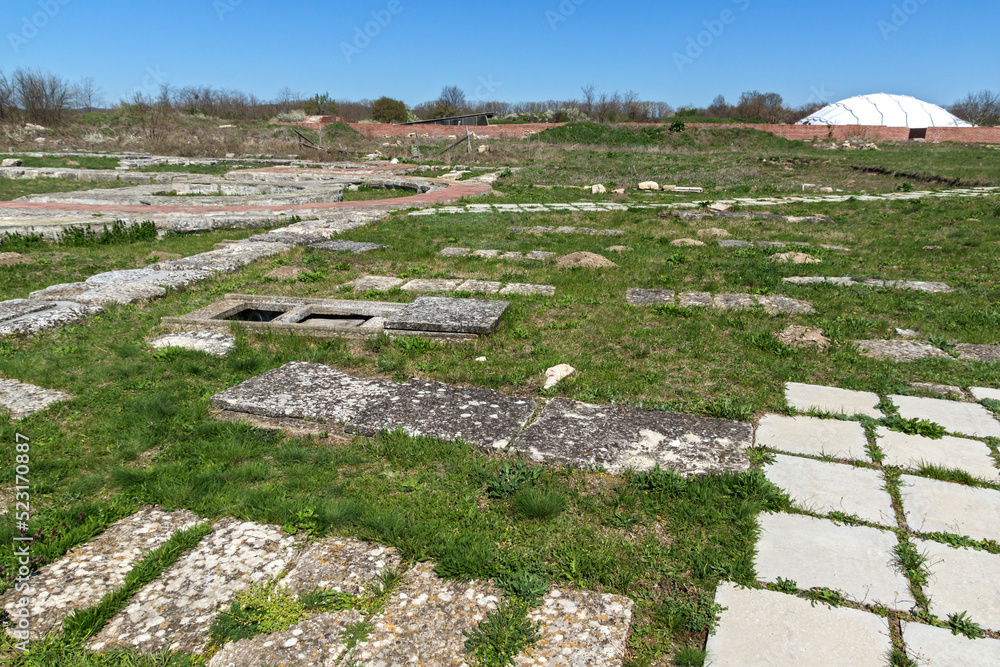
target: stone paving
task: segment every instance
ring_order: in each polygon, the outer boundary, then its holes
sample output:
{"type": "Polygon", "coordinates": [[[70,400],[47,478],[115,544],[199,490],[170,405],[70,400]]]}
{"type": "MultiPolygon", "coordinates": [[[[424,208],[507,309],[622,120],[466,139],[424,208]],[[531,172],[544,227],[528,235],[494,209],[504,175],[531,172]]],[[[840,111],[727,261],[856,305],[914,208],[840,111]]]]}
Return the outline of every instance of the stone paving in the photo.
{"type": "Polygon", "coordinates": [[[235,339],[232,335],[216,332],[197,332],[179,332],[162,335],[147,341],[153,348],[160,349],[174,347],[203,352],[215,356],[224,356],[235,349],[235,339]]]}
{"type": "Polygon", "coordinates": [[[46,409],[52,404],[72,399],[71,395],[61,391],[44,389],[37,386],[15,380],[0,377],[0,413],[8,413],[11,419],[16,420],[23,419],[46,409]]]}
{"type": "Polygon", "coordinates": [[[626,294],[626,299],[629,304],[635,306],[666,305],[678,305],[682,307],[708,307],[723,310],[734,310],[761,307],[769,314],[804,314],[816,312],[813,306],[807,302],[778,295],[727,294],[712,295],[706,292],[686,293],[679,293],[669,290],[660,290],[629,288],[626,294]]]}
{"type": "Polygon", "coordinates": [[[473,250],[469,248],[455,247],[448,247],[437,253],[441,256],[448,257],[463,257],[468,256],[486,259],[497,259],[514,261],[519,260],[542,262],[550,260],[556,257],[557,253],[541,251],[532,251],[525,253],[514,251],[506,251],[490,249],[473,250]]]}
{"type": "MultiPolygon", "coordinates": [[[[759,240],[755,242],[733,239],[719,239],[717,242],[720,247],[725,248],[768,247],[778,248],[795,247],[815,247],[807,242],[787,242],[763,240],[759,240]]],[[[849,252],[850,249],[842,246],[825,244],[818,247],[828,250],[840,252],[849,252]]]]}
{"type": "MultiPolygon", "coordinates": [[[[961,611],[987,631],[1000,632],[1000,556],[986,549],[951,546],[940,534],[975,540],[995,550],[1000,538],[1000,490],[905,474],[895,477],[881,467],[915,470],[926,464],[964,471],[995,485],[1000,483],[1000,460],[987,442],[951,435],[937,440],[876,428],[870,443],[859,422],[767,415],[757,428],[756,445],[797,454],[793,456],[779,454],[763,466],[766,477],[788,493],[795,508],[811,514],[762,514],[759,519],[761,529],[754,560],[758,583],[790,585],[801,591],[817,588],[833,589],[861,608],[832,607],[773,590],[741,589],[727,582],[719,585],[715,603],[726,607],[707,645],[707,665],[884,665],[892,640],[881,608],[908,614],[918,608],[914,591],[919,589],[929,600],[929,612],[942,621],[961,611]],[[909,581],[894,551],[904,541],[927,558],[927,584],[909,581]],[[898,479],[899,501],[893,501],[888,490],[892,479],[898,479]],[[871,525],[853,525],[839,521],[846,514],[871,525]],[[833,456],[852,465],[801,457],[833,456]],[[872,465],[876,452],[882,464],[872,465]]],[[[925,624],[902,621],[902,649],[919,665],[1000,665],[1000,641],[990,638],[971,640],[925,624]]],[[[903,416],[946,420],[948,430],[983,438],[997,419],[980,413],[981,406],[961,401],[888,396],[903,416]]],[[[786,395],[792,409],[873,416],[880,399],[876,394],[789,383],[786,395]]],[[[995,390],[974,387],[970,392],[980,401],[995,390]]]]}
{"type": "Polygon", "coordinates": [[[953,289],[945,283],[939,282],[868,279],[864,280],[856,280],[850,277],[797,276],[784,278],[783,282],[795,285],[804,285],[823,284],[839,286],[852,286],[883,287],[935,293],[952,293],[953,289]]]}
{"type": "Polygon", "coordinates": [[[545,226],[523,227],[514,226],[506,228],[508,233],[537,235],[548,234],[574,234],[587,235],[610,236],[620,236],[624,234],[623,230],[609,229],[599,229],[582,227],[564,226],[555,227],[551,226],[545,226]]]}
{"type": "Polygon", "coordinates": [[[515,283],[505,284],[500,282],[463,279],[414,279],[409,281],[389,276],[366,275],[343,284],[342,287],[349,287],[359,291],[387,291],[397,288],[412,292],[428,291],[484,293],[505,295],[510,294],[554,296],[556,287],[552,286],[515,283]]]}

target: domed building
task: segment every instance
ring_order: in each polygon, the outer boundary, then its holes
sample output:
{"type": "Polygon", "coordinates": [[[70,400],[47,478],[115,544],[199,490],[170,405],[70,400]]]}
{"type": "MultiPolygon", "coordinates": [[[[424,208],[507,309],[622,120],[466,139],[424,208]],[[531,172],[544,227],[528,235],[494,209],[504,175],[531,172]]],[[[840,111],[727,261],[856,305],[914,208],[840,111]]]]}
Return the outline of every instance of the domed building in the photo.
{"type": "Polygon", "coordinates": [[[974,125],[960,119],[939,106],[908,96],[881,93],[852,97],[829,105],[801,120],[798,124],[813,125],[851,125],[901,127],[920,129],[931,127],[974,127],[974,125]]]}

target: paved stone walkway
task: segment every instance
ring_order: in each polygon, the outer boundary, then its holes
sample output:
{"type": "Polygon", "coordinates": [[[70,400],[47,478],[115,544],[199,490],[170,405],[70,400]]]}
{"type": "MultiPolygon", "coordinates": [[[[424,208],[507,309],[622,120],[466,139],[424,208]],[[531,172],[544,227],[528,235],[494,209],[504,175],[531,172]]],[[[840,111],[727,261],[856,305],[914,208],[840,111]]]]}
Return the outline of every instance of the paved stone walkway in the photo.
{"type": "MultiPolygon", "coordinates": [[[[392,590],[384,607],[369,616],[358,612],[314,613],[288,630],[225,644],[208,664],[215,667],[258,667],[262,664],[293,664],[305,667],[350,664],[377,667],[408,664],[461,666],[469,663],[464,648],[465,634],[497,610],[504,594],[489,581],[456,582],[442,580],[433,573],[433,563],[403,564],[394,549],[345,538],[332,537],[310,542],[287,534],[277,527],[227,518],[216,521],[201,542],[133,596],[125,609],[113,617],[88,644],[93,652],[132,646],[152,655],[168,649],[199,654],[209,646],[209,630],[218,613],[227,609],[237,593],[253,583],[275,582],[297,595],[320,588],[356,596],[381,583],[379,577],[389,570],[402,571],[402,582],[392,590]],[[348,649],[343,633],[360,626],[365,629],[354,649],[348,649]]],[[[122,585],[125,577],[149,552],[164,544],[171,535],[203,521],[186,511],[170,512],[147,506],[41,570],[31,580],[31,639],[59,631],[65,618],[73,612],[91,607],[122,585]]],[[[622,665],[631,621],[632,601],[624,597],[552,588],[528,615],[539,624],[539,642],[515,658],[518,665],[622,665]]],[[[23,593],[10,590],[0,598],[3,609],[12,610],[23,593]]]]}
{"type": "MultiPolygon", "coordinates": [[[[784,452],[764,466],[766,476],[789,494],[795,507],[810,514],[763,514],[759,519],[761,530],[754,561],[758,582],[806,590],[817,588],[836,590],[856,607],[832,607],[773,590],[741,589],[729,583],[720,584],[715,601],[726,608],[709,642],[707,666],[764,665],[775,667],[806,665],[884,665],[893,642],[885,613],[871,613],[879,609],[906,614],[918,610],[915,594],[918,590],[929,598],[929,612],[941,621],[962,612],[987,631],[1000,634],[1000,556],[996,552],[1000,538],[1000,457],[995,444],[979,439],[1000,431],[998,419],[979,405],[958,401],[889,395],[903,417],[919,416],[943,423],[952,434],[939,440],[907,435],[880,426],[870,440],[859,422],[807,417],[764,416],[757,429],[755,444],[784,452]],[[894,552],[907,543],[927,558],[928,583],[910,580],[894,552]],[[924,464],[958,470],[995,486],[974,487],[919,476],[924,464]],[[980,541],[980,548],[958,547],[945,542],[941,534],[980,541]],[[898,471],[898,502],[887,491],[892,478],[884,467],[898,471]],[[859,525],[843,522],[844,515],[855,517],[859,525]],[[833,457],[835,461],[804,457],[833,457]]],[[[1000,665],[1000,641],[990,638],[971,640],[945,629],[903,620],[901,648],[920,665],[1000,665]]],[[[790,408],[877,417],[878,396],[868,393],[789,383],[787,391],[790,408]]],[[[996,390],[970,388],[977,398],[996,390]]]]}
{"type": "Polygon", "coordinates": [[[455,247],[446,247],[437,254],[447,257],[458,257],[471,256],[486,259],[519,260],[537,261],[543,262],[554,258],[557,253],[540,251],[531,251],[526,253],[514,251],[510,251],[506,252],[501,250],[489,249],[473,250],[469,248],[455,247]]]}
{"type": "Polygon", "coordinates": [[[390,276],[382,276],[366,275],[343,284],[342,287],[350,287],[357,291],[373,291],[378,292],[387,291],[398,287],[404,291],[419,292],[463,292],[507,295],[511,294],[555,296],[555,286],[513,283],[507,284],[495,281],[490,281],[459,279],[420,279],[406,280],[390,276]]]}
{"type": "Polygon", "coordinates": [[[724,294],[713,295],[707,292],[677,293],[671,290],[659,290],[628,288],[626,296],[627,302],[634,306],[675,305],[682,307],[708,307],[723,310],[736,310],[761,307],[769,314],[804,314],[816,312],[814,307],[808,302],[778,295],[724,294]]]}

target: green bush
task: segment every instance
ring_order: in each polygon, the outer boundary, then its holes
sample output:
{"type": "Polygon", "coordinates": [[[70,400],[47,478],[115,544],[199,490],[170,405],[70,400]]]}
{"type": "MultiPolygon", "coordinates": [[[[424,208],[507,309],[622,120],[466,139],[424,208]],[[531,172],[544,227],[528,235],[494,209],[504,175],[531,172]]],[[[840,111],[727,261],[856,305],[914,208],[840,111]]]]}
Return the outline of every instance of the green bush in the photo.
{"type": "Polygon", "coordinates": [[[371,109],[372,119],[377,122],[384,123],[402,123],[408,121],[408,110],[404,102],[388,97],[381,97],[373,102],[371,109]]]}

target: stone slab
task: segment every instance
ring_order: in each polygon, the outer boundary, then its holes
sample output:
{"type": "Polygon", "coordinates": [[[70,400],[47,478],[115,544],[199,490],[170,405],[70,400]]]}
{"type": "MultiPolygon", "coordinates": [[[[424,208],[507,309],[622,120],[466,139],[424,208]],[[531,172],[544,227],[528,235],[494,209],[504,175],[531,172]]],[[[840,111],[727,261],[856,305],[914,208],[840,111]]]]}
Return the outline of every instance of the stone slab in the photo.
{"type": "Polygon", "coordinates": [[[235,348],[235,337],[229,334],[214,332],[177,332],[163,335],[152,339],[147,342],[156,349],[171,347],[177,347],[195,351],[200,351],[215,356],[224,356],[235,348]]]}
{"type": "Polygon", "coordinates": [[[780,314],[807,314],[815,312],[815,308],[808,302],[779,295],[753,295],[753,298],[764,308],[767,313],[775,315],[780,314]]]}
{"type": "Polygon", "coordinates": [[[717,589],[715,603],[724,608],[715,632],[708,637],[706,666],[717,667],[846,667],[884,667],[891,647],[891,637],[886,619],[866,612],[849,608],[834,608],[782,593],[765,590],[743,589],[725,581],[717,589]]]}
{"type": "Polygon", "coordinates": [[[113,283],[92,285],[85,282],[54,285],[44,289],[31,292],[28,297],[33,300],[64,301],[71,301],[82,304],[98,306],[105,306],[115,304],[123,305],[141,301],[148,301],[163,298],[166,294],[166,289],[157,285],[148,283],[122,284],[113,283]]]}
{"type": "Polygon", "coordinates": [[[867,438],[863,427],[859,422],[844,421],[803,416],[790,417],[770,414],[761,419],[756,432],[756,444],[791,453],[851,460],[866,460],[867,454],[866,448],[867,438]]]}
{"type": "Polygon", "coordinates": [[[719,239],[718,242],[719,246],[725,248],[735,248],[752,247],[753,243],[745,241],[740,240],[726,239],[719,239]]]}
{"type": "Polygon", "coordinates": [[[1000,401],[1000,389],[976,387],[971,387],[969,391],[977,401],[988,400],[986,399],[1000,401]]]}
{"type": "Polygon", "coordinates": [[[187,511],[166,512],[154,507],[144,507],[131,516],[117,522],[90,541],[74,549],[58,560],[43,567],[28,580],[29,589],[18,593],[12,586],[0,599],[0,608],[12,611],[21,596],[29,598],[31,619],[30,638],[35,640],[61,628],[64,620],[75,611],[89,608],[99,603],[104,595],[119,588],[132,568],[150,552],[160,547],[176,532],[188,529],[200,523],[201,519],[187,511]]]}
{"type": "Polygon", "coordinates": [[[930,420],[946,428],[949,432],[977,437],[1000,437],[1000,423],[986,408],[977,404],[931,398],[893,395],[889,398],[899,409],[899,415],[905,419],[917,418],[930,420]]]}
{"type": "Polygon", "coordinates": [[[376,276],[371,275],[358,278],[343,285],[349,286],[359,291],[386,291],[402,285],[405,281],[403,279],[387,276],[376,276]]]}
{"type": "Polygon", "coordinates": [[[930,574],[924,589],[930,600],[930,612],[944,620],[951,614],[966,612],[968,617],[985,629],[1000,632],[1000,578],[996,577],[1000,569],[1000,556],[968,548],[956,548],[936,542],[920,540],[915,540],[918,551],[927,556],[927,564],[930,574]]]}
{"type": "Polygon", "coordinates": [[[714,307],[714,302],[711,294],[706,292],[697,292],[695,293],[683,293],[679,294],[679,305],[682,307],[714,307]]]}
{"type": "Polygon", "coordinates": [[[512,283],[505,286],[498,294],[502,295],[514,294],[523,295],[555,296],[556,289],[554,286],[546,285],[522,284],[518,283],[512,283]]]}
{"type": "Polygon", "coordinates": [[[984,362],[1000,362],[1000,346],[996,345],[982,345],[958,344],[955,349],[958,354],[960,359],[964,360],[984,362]]]}
{"type": "Polygon", "coordinates": [[[880,401],[879,397],[873,393],[856,391],[830,387],[790,382],[786,383],[785,394],[789,406],[799,411],[804,412],[815,410],[832,414],[843,414],[848,416],[863,415],[879,419],[885,416],[876,407],[880,401]]]}
{"type": "Polygon", "coordinates": [[[643,306],[667,304],[676,304],[676,292],[671,290],[659,290],[628,288],[626,295],[627,303],[634,306],[643,306]]]}
{"type": "Polygon", "coordinates": [[[855,516],[867,522],[895,527],[895,516],[890,497],[884,486],[884,480],[877,470],[790,456],[776,455],[774,464],[765,465],[764,470],[768,479],[789,494],[793,503],[801,509],[822,514],[837,512],[855,516]]]}
{"type": "Polygon", "coordinates": [[[467,665],[467,656],[464,650],[465,637],[462,631],[470,631],[498,607],[500,591],[487,582],[472,582],[466,583],[440,580],[433,572],[431,564],[421,563],[406,573],[400,590],[389,597],[384,612],[372,620],[373,627],[366,641],[358,646],[354,659],[367,666],[421,665],[447,667],[461,667],[467,665]]]}
{"type": "Polygon", "coordinates": [[[262,665],[285,665],[299,667],[332,667],[343,663],[339,660],[348,648],[342,636],[349,626],[364,621],[364,617],[354,609],[332,613],[319,613],[297,624],[283,632],[265,634],[226,644],[208,663],[208,667],[258,667],[262,665]]]}
{"type": "Polygon", "coordinates": [[[550,461],[587,467],[603,467],[613,474],[620,474],[628,469],[649,470],[658,465],[686,476],[727,471],[744,472],[750,467],[744,450],[752,443],[752,432],[750,426],[734,421],[623,407],[594,405],[558,398],[548,402],[537,420],[513,443],[516,450],[524,452],[536,461],[550,461]]]}
{"type": "Polygon", "coordinates": [[[981,540],[1000,540],[1000,492],[994,489],[971,487],[959,484],[926,478],[905,475],[900,478],[899,486],[905,518],[912,531],[928,533],[934,532],[953,533],[981,540]]]}
{"type": "Polygon", "coordinates": [[[415,436],[423,435],[448,440],[461,440],[488,449],[505,448],[535,413],[537,406],[533,399],[511,397],[489,389],[455,387],[441,383],[411,378],[381,400],[371,403],[347,424],[348,430],[372,437],[382,431],[401,429],[407,434],[415,436]]]}
{"type": "Polygon", "coordinates": [[[492,281],[468,280],[459,285],[456,291],[462,292],[495,294],[501,290],[503,283],[492,281]]]}
{"type": "Polygon", "coordinates": [[[626,653],[633,601],[626,597],[583,591],[562,591],[555,588],[545,596],[541,604],[528,612],[528,620],[539,625],[539,641],[523,653],[514,658],[514,666],[544,665],[549,666],[619,666],[623,664],[626,653]]]}
{"type": "Polygon", "coordinates": [[[901,621],[902,634],[907,653],[917,667],[996,667],[1000,662],[1000,640],[988,638],[970,639],[960,634],[953,634],[950,629],[901,621]]]}
{"type": "Polygon", "coordinates": [[[873,605],[878,604],[901,611],[909,610],[915,603],[911,595],[907,578],[893,568],[894,550],[898,542],[894,533],[865,526],[839,525],[831,521],[808,516],[779,513],[764,513],[759,516],[760,530],[754,564],[758,579],[775,584],[778,578],[794,581],[800,590],[822,587],[840,591],[849,599],[859,603],[873,605]]]}
{"type": "Polygon", "coordinates": [[[166,271],[189,270],[231,273],[248,264],[289,250],[293,246],[283,243],[246,241],[231,244],[221,249],[211,251],[176,260],[170,260],[151,265],[147,268],[166,271]]]}
{"type": "Polygon", "coordinates": [[[147,267],[142,269],[122,270],[106,272],[93,275],[84,281],[88,285],[114,285],[125,286],[145,284],[166,288],[183,289],[197,282],[207,279],[214,274],[210,271],[186,270],[169,271],[155,270],[147,267]]]}
{"type": "Polygon", "coordinates": [[[757,304],[756,300],[749,294],[719,294],[714,297],[714,307],[721,309],[747,309],[755,307],[757,304]]]}
{"type": "Polygon", "coordinates": [[[464,280],[456,279],[416,279],[408,282],[402,286],[403,291],[420,292],[446,292],[455,291],[461,284],[464,280]]]}
{"type": "Polygon", "coordinates": [[[46,409],[52,404],[72,399],[72,395],[61,391],[45,389],[34,385],[0,377],[0,412],[7,412],[13,420],[23,419],[46,409]]]}
{"type": "Polygon", "coordinates": [[[236,593],[253,583],[261,583],[279,575],[291,561],[294,553],[294,539],[276,527],[226,518],[215,523],[212,532],[196,547],[132,597],[127,607],[113,617],[89,643],[89,648],[97,652],[116,647],[133,647],[147,653],[160,652],[169,646],[171,650],[201,654],[209,642],[208,633],[217,613],[232,602],[236,593]]]}
{"type": "Polygon", "coordinates": [[[47,301],[32,300],[24,299],[14,299],[0,302],[0,323],[5,322],[31,314],[50,309],[55,307],[55,304],[47,301]]]}
{"type": "Polygon", "coordinates": [[[963,471],[981,479],[995,483],[1000,482],[1000,472],[988,446],[980,441],[947,436],[937,440],[893,431],[885,427],[879,427],[877,431],[877,444],[885,455],[883,464],[918,470],[924,464],[963,471]]]}
{"type": "MultiPolygon", "coordinates": [[[[420,297],[386,320],[385,329],[428,331],[452,333],[485,334],[492,333],[499,324],[501,318],[511,304],[507,301],[496,300],[458,299],[438,297],[420,297]]],[[[463,281],[454,281],[456,288],[463,281]]]]}
{"type": "Polygon", "coordinates": [[[923,382],[910,382],[909,386],[919,391],[925,391],[947,399],[965,401],[969,399],[961,387],[937,383],[923,382]]]}
{"type": "Polygon", "coordinates": [[[926,358],[943,358],[952,359],[949,355],[940,349],[928,343],[911,340],[859,340],[855,342],[862,351],[862,356],[877,359],[884,359],[896,362],[906,362],[915,361],[926,358]]]}
{"type": "Polygon", "coordinates": [[[461,257],[467,255],[471,252],[471,248],[457,247],[446,247],[438,253],[440,256],[449,257],[461,257]]]}
{"type": "Polygon", "coordinates": [[[103,308],[98,305],[84,304],[71,301],[51,302],[51,307],[46,309],[38,310],[0,322],[0,336],[15,335],[29,336],[45,329],[62,327],[75,324],[87,316],[95,315],[103,312],[103,308]]]}
{"type": "Polygon", "coordinates": [[[547,261],[551,259],[557,255],[553,252],[537,251],[531,251],[526,253],[524,257],[525,259],[533,261],[547,261]]]}
{"type": "Polygon", "coordinates": [[[313,244],[309,246],[310,248],[333,252],[350,252],[356,254],[360,254],[390,247],[383,244],[342,240],[332,240],[313,244]]]}
{"type": "Polygon", "coordinates": [[[293,418],[328,423],[343,423],[352,418],[371,403],[380,400],[395,391],[399,385],[383,379],[363,379],[350,376],[330,367],[309,362],[293,362],[272,370],[213,396],[211,400],[213,406],[219,409],[271,418],[293,418]]]}
{"type": "Polygon", "coordinates": [[[477,257],[489,259],[494,259],[499,257],[503,254],[502,251],[494,249],[481,249],[473,252],[472,254],[477,257]]]}
{"type": "Polygon", "coordinates": [[[287,587],[292,593],[300,594],[319,588],[327,589],[356,596],[361,594],[388,569],[398,568],[402,560],[397,551],[393,548],[346,538],[330,537],[311,544],[303,549],[291,571],[278,584],[287,587]]]}

